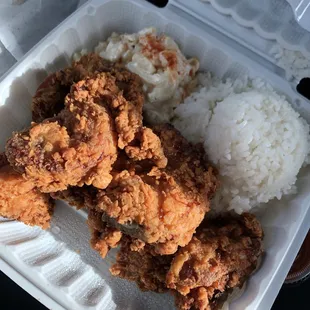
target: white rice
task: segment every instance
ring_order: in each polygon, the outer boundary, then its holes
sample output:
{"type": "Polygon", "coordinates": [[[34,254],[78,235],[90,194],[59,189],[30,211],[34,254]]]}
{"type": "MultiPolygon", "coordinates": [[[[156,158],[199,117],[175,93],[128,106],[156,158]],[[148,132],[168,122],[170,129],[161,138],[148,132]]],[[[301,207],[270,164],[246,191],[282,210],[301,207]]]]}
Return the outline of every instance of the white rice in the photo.
{"type": "Polygon", "coordinates": [[[219,79],[212,77],[211,73],[199,73],[197,77],[199,86],[192,94],[185,99],[183,104],[178,105],[174,111],[174,118],[173,122],[175,127],[182,132],[185,137],[190,141],[194,143],[203,142],[205,133],[212,115],[212,111],[217,102],[221,101],[225,98],[234,93],[243,91],[247,89],[248,84],[239,80],[234,81],[230,80],[223,82],[219,79]]]}
{"type": "Polygon", "coordinates": [[[255,80],[248,84],[239,81],[223,83],[209,75],[201,75],[200,80],[204,78],[204,85],[189,97],[176,109],[174,124],[190,141],[203,143],[209,159],[219,170],[222,186],[213,204],[215,211],[232,210],[241,213],[251,209],[274,198],[280,199],[283,195],[291,193],[295,190],[294,185],[299,171],[306,159],[310,149],[309,127],[306,123],[285,99],[259,80],[255,80]]]}

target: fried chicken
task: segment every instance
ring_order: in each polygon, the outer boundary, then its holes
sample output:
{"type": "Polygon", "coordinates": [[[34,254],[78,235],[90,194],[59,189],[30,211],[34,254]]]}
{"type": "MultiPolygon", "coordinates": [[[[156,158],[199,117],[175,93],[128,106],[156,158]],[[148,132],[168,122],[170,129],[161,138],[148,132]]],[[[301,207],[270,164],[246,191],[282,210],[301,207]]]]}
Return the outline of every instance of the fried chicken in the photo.
{"type": "Polygon", "coordinates": [[[100,74],[93,79],[89,78],[73,85],[70,94],[66,97],[65,108],[55,118],[47,119],[38,124],[33,123],[30,129],[13,135],[6,144],[6,155],[10,163],[16,171],[23,174],[26,179],[31,181],[41,192],[53,192],[66,189],[70,186],[92,185],[99,188],[105,188],[110,182],[112,178],[110,174],[111,167],[117,156],[117,135],[112,117],[109,112],[107,101],[118,100],[110,90],[115,87],[114,80],[107,74],[100,74]]]}
{"type": "Polygon", "coordinates": [[[237,287],[241,287],[246,279],[255,269],[257,265],[257,261],[262,252],[262,240],[263,234],[259,223],[253,215],[244,213],[241,217],[231,218],[232,217],[220,218],[215,221],[206,222],[198,231],[188,245],[180,249],[175,257],[167,274],[166,282],[168,287],[177,290],[180,294],[185,295],[189,294],[191,290],[201,287],[207,288],[209,299],[211,300],[215,294],[223,292],[228,288],[237,287]]]}
{"type": "MultiPolygon", "coordinates": [[[[105,190],[97,190],[92,187],[85,187],[81,189],[71,188],[64,192],[52,193],[52,198],[65,200],[70,204],[79,208],[86,207],[94,211],[98,217],[97,221],[105,220],[107,228],[117,231],[138,239],[145,244],[151,244],[155,252],[161,254],[174,254],[179,246],[185,246],[190,240],[209,208],[209,200],[215,191],[218,184],[215,171],[210,167],[206,166],[202,148],[194,147],[189,143],[170,125],[162,125],[154,128],[158,140],[162,140],[163,152],[169,160],[167,167],[163,169],[154,166],[153,162],[147,159],[135,161],[128,157],[126,152],[118,152],[118,158],[113,166],[113,179],[105,190]]],[[[92,230],[92,245],[104,258],[109,248],[103,241],[103,250],[93,244],[99,244],[100,237],[105,235],[93,227],[92,230]]],[[[151,149],[152,142],[147,147],[151,149]]]]}
{"type": "Polygon", "coordinates": [[[206,310],[215,309],[225,301],[229,292],[235,287],[241,287],[257,266],[258,260],[262,253],[262,244],[263,232],[257,219],[252,214],[243,214],[213,219],[204,221],[188,245],[179,249],[174,255],[162,256],[154,254],[149,245],[141,249],[136,249],[132,247],[133,240],[123,238],[121,248],[117,256],[117,260],[110,270],[113,275],[130,280],[135,281],[142,290],[150,290],[158,292],[162,292],[169,288],[176,297],[176,302],[178,309],[206,310]]]}
{"type": "Polygon", "coordinates": [[[40,122],[47,118],[53,117],[57,114],[64,108],[65,98],[73,84],[89,77],[96,77],[99,72],[105,72],[109,75],[111,83],[105,84],[103,89],[99,87],[91,94],[94,96],[108,96],[107,91],[113,93],[114,99],[106,102],[115,124],[115,128],[118,135],[118,148],[126,150],[131,158],[138,160],[146,158],[152,158],[156,165],[160,167],[165,167],[167,160],[162,151],[160,141],[157,137],[150,129],[143,127],[142,120],[142,110],[144,102],[144,97],[142,87],[142,82],[138,75],[134,74],[117,64],[106,61],[96,54],[90,54],[82,57],[78,62],[74,62],[72,66],[51,75],[40,85],[33,99],[32,106],[32,113],[34,122],[40,122]]]}
{"type": "Polygon", "coordinates": [[[47,229],[50,225],[50,221],[54,205],[53,201],[50,199],[49,195],[40,193],[34,186],[32,182],[25,180],[21,175],[17,173],[11,168],[6,160],[5,156],[2,152],[0,155],[0,184],[1,188],[0,195],[0,216],[18,220],[28,225],[35,226],[33,225],[39,226],[44,229],[47,229]]]}
{"type": "Polygon", "coordinates": [[[136,282],[136,283],[142,291],[154,291],[160,293],[166,292],[168,290],[165,284],[165,278],[170,266],[173,256],[152,255],[153,253],[152,248],[148,245],[141,248],[133,248],[137,240],[133,240],[129,237],[125,236],[121,242],[121,247],[117,255],[117,262],[109,269],[112,275],[125,279],[136,282]]]}
{"type": "Polygon", "coordinates": [[[177,309],[182,310],[220,310],[227,299],[229,295],[232,291],[232,289],[228,289],[227,291],[218,293],[210,300],[208,288],[204,287],[199,287],[194,289],[186,296],[176,293],[176,297],[175,301],[177,309]]]}
{"type": "Polygon", "coordinates": [[[257,268],[258,260],[262,253],[262,243],[263,233],[260,225],[254,215],[246,214],[234,218],[228,217],[220,218],[215,221],[206,222],[187,246],[179,250],[172,263],[166,278],[167,287],[177,290],[176,301],[179,309],[186,310],[192,309],[203,310],[216,309],[227,299],[227,294],[235,287],[241,288],[246,280],[253,272],[257,268]]]}
{"type": "Polygon", "coordinates": [[[128,156],[135,161],[139,161],[147,159],[152,160],[158,167],[162,168],[166,167],[167,163],[167,159],[164,153],[159,137],[148,127],[141,128],[136,137],[139,142],[137,146],[130,145],[126,146],[125,150],[128,156]]]}
{"type": "MultiPolygon", "coordinates": [[[[209,200],[215,191],[218,184],[216,177],[216,172],[205,164],[204,153],[200,147],[195,148],[189,143],[169,124],[153,128],[163,142],[163,149],[169,160],[166,169],[155,167],[153,162],[148,160],[134,161],[127,156],[125,152],[119,152],[117,161],[113,165],[113,179],[105,190],[95,190],[90,187],[82,188],[85,192],[72,188],[66,191],[52,194],[54,198],[62,199],[79,208],[83,206],[96,211],[99,217],[98,221],[105,220],[107,227],[116,229],[146,244],[151,244],[155,252],[161,254],[174,254],[179,246],[185,246],[191,240],[192,236],[204,217],[209,208],[209,200]]],[[[100,251],[102,256],[106,256],[106,251],[100,251]]]]}
{"type": "Polygon", "coordinates": [[[134,74],[119,66],[105,60],[96,54],[89,54],[81,57],[80,61],[73,62],[72,66],[58,72],[54,73],[47,77],[39,87],[33,99],[32,106],[32,117],[34,122],[42,122],[44,119],[56,116],[65,106],[65,98],[70,91],[71,86],[76,83],[89,77],[95,77],[98,73],[105,72],[109,72],[114,78],[115,82],[113,89],[109,89],[116,95],[121,94],[126,99],[121,102],[114,102],[113,108],[118,130],[121,135],[119,143],[122,148],[133,140],[137,130],[142,127],[142,109],[144,102],[142,87],[142,83],[138,75],[134,74]]]}
{"type": "Polygon", "coordinates": [[[217,181],[214,170],[205,164],[204,155],[201,148],[195,148],[182,137],[172,126],[164,125],[154,129],[161,139],[165,155],[168,159],[168,166],[164,169],[153,167],[147,171],[141,171],[139,164],[132,170],[124,170],[115,174],[112,181],[106,190],[98,192],[97,199],[95,206],[98,211],[103,212],[103,218],[109,226],[117,228],[126,234],[152,245],[158,254],[174,254],[179,246],[185,246],[191,240],[192,236],[209,209],[209,201],[217,187],[217,181]]]}
{"type": "Polygon", "coordinates": [[[126,70],[120,66],[105,60],[96,54],[89,54],[81,57],[79,61],[73,62],[71,66],[50,75],[44,80],[38,88],[32,100],[32,118],[34,122],[42,122],[44,119],[56,116],[64,107],[65,98],[70,91],[71,86],[76,83],[89,77],[94,77],[98,73],[105,72],[109,72],[115,77],[117,86],[123,93],[124,97],[139,109],[142,109],[143,103],[144,101],[142,89],[142,83],[139,76],[126,70]]]}

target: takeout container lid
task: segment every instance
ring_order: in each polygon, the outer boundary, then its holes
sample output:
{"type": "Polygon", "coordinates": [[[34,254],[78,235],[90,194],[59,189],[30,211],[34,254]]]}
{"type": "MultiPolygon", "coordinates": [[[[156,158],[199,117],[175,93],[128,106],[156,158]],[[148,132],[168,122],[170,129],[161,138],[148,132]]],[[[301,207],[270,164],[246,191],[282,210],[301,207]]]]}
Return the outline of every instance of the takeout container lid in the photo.
{"type": "MultiPolygon", "coordinates": [[[[192,16],[209,24],[248,49],[263,57],[265,63],[269,63],[275,66],[280,65],[280,68],[273,67],[273,71],[284,71],[287,78],[294,79],[292,72],[290,67],[280,64],[274,56],[275,51],[285,49],[296,52],[301,52],[305,57],[310,58],[310,36],[309,27],[304,28],[295,20],[298,13],[297,20],[303,25],[310,24],[310,0],[277,0],[263,1],[241,0],[196,0],[192,1],[182,0],[170,0],[169,2],[173,4],[192,16]],[[301,18],[301,11],[303,14],[301,18]]],[[[297,78],[294,82],[296,86],[301,78],[297,78]]]]}
{"type": "Polygon", "coordinates": [[[310,1],[308,0],[287,0],[287,1],[291,6],[294,12],[295,17],[297,21],[300,25],[301,26],[308,31],[310,31],[310,1]]]}
{"type": "MultiPolygon", "coordinates": [[[[142,0],[93,0],[88,2],[57,27],[22,58],[0,81],[0,144],[3,149],[8,136],[15,130],[19,130],[28,125],[31,119],[29,104],[36,89],[46,75],[62,68],[70,62],[72,54],[84,48],[93,48],[100,40],[109,36],[113,31],[122,32],[135,32],[145,27],[153,26],[173,37],[186,55],[199,57],[202,70],[213,72],[219,78],[245,79],[249,76],[262,78],[288,97],[294,107],[310,122],[310,104],[294,90],[291,85],[263,51],[248,42],[260,42],[265,46],[271,43],[255,33],[254,29],[246,29],[233,23],[229,17],[220,14],[211,6],[197,1],[171,0],[166,8],[160,9],[142,0]],[[218,17],[221,25],[214,21],[214,17],[218,17]],[[189,3],[195,10],[189,11],[189,3]]],[[[32,228],[17,222],[0,219],[0,266],[1,270],[48,307],[54,309],[94,310],[131,309],[174,309],[174,302],[171,296],[166,294],[143,293],[132,283],[111,277],[109,270],[109,263],[116,254],[112,251],[104,261],[89,245],[89,232],[86,223],[86,213],[82,210],[78,211],[58,201],[50,231],[42,231],[38,228],[32,228]]],[[[264,245],[266,250],[259,270],[251,277],[242,296],[231,303],[230,309],[266,309],[270,308],[283,282],[309,228],[310,216],[310,173],[308,168],[302,170],[296,185],[298,194],[278,201],[272,201],[260,219],[265,233],[264,245]]]]}

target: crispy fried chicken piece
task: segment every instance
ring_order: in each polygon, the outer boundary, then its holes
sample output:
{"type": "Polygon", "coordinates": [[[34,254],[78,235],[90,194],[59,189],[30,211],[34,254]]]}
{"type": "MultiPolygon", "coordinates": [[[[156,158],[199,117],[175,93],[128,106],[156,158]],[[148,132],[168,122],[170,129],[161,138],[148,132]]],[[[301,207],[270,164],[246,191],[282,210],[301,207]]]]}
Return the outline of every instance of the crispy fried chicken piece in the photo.
{"type": "Polygon", "coordinates": [[[6,157],[15,170],[23,174],[26,179],[32,181],[41,192],[52,192],[64,190],[69,186],[92,185],[99,188],[104,188],[108,185],[112,178],[110,174],[111,167],[117,156],[117,135],[115,131],[114,124],[107,107],[107,101],[117,100],[112,92],[106,90],[114,87],[114,80],[107,74],[100,74],[94,79],[86,79],[73,85],[70,93],[66,98],[66,107],[54,118],[46,120],[39,124],[33,123],[30,129],[13,135],[6,144],[6,157]]]}
{"type": "Polygon", "coordinates": [[[230,291],[235,287],[241,287],[257,266],[259,257],[262,253],[262,244],[263,232],[257,219],[251,213],[240,215],[228,215],[224,217],[204,221],[189,244],[183,248],[179,248],[174,255],[163,256],[157,255],[149,245],[137,250],[132,246],[133,240],[127,237],[123,237],[120,250],[117,256],[117,260],[110,270],[113,275],[136,282],[141,289],[162,292],[168,288],[175,294],[177,309],[188,310],[210,310],[218,309],[226,299],[230,291]]]}
{"type": "Polygon", "coordinates": [[[91,199],[84,200],[83,196],[88,197],[89,193],[74,193],[79,190],[70,189],[62,193],[51,194],[55,198],[65,199],[70,204],[80,207],[84,206],[102,213],[101,217],[106,221],[109,227],[113,227],[129,235],[153,246],[156,252],[160,254],[171,254],[175,252],[178,246],[185,246],[191,239],[193,234],[209,208],[209,201],[218,185],[214,170],[206,165],[202,148],[191,146],[172,126],[164,125],[155,129],[162,140],[164,151],[169,159],[168,165],[164,170],[156,168],[150,160],[143,160],[136,162],[127,157],[126,152],[119,152],[118,158],[113,167],[113,180],[106,190],[93,191],[91,199]]]}
{"type": "Polygon", "coordinates": [[[205,222],[187,246],[179,249],[173,260],[169,271],[166,278],[167,287],[178,291],[177,303],[180,309],[197,309],[202,310],[214,309],[217,303],[222,294],[235,287],[241,287],[249,276],[257,268],[258,260],[262,253],[262,243],[263,233],[259,223],[254,215],[246,213],[235,218],[229,217],[220,218],[214,221],[205,222]]]}
{"type": "MultiPolygon", "coordinates": [[[[32,117],[34,122],[42,122],[44,119],[56,116],[64,107],[65,98],[70,91],[71,86],[76,83],[89,77],[93,77],[102,72],[109,72],[115,79],[117,89],[115,89],[116,94],[122,92],[125,99],[131,103],[132,107],[141,119],[142,109],[144,101],[142,87],[142,83],[139,76],[128,71],[124,68],[118,65],[105,60],[96,54],[89,54],[81,57],[81,59],[65,69],[49,75],[41,84],[38,88],[32,102],[32,117]]],[[[140,128],[142,125],[141,120],[138,120],[140,128]]],[[[131,119],[135,118],[131,115],[131,119]]]]}
{"type": "Polygon", "coordinates": [[[193,197],[185,192],[175,181],[172,177],[157,169],[153,169],[149,174],[141,175],[131,175],[128,171],[124,171],[114,177],[112,182],[106,191],[99,191],[97,198],[98,198],[97,207],[104,212],[104,218],[110,226],[116,227],[125,233],[141,240],[147,243],[153,244],[157,252],[161,254],[170,254],[174,253],[179,245],[184,246],[189,242],[196,228],[202,220],[208,208],[208,203],[199,197],[193,197]]]}
{"type": "Polygon", "coordinates": [[[105,191],[99,191],[97,198],[96,209],[105,213],[103,217],[109,225],[116,228],[133,237],[153,245],[155,250],[159,254],[174,254],[179,246],[185,246],[191,240],[192,236],[209,209],[209,200],[216,189],[217,181],[213,168],[205,166],[204,155],[201,149],[196,149],[189,143],[171,126],[166,125],[155,128],[163,143],[164,152],[168,159],[168,166],[163,170],[154,167],[149,171],[142,172],[125,170],[115,174],[112,182],[105,191]]]}
{"type": "MultiPolygon", "coordinates": [[[[142,82],[138,76],[115,64],[109,63],[96,54],[91,54],[89,55],[83,56],[79,62],[73,66],[73,68],[81,66],[86,69],[84,74],[92,75],[96,72],[108,72],[110,76],[114,78],[115,87],[112,91],[117,99],[109,101],[109,107],[115,122],[116,129],[118,133],[118,147],[122,149],[135,139],[135,135],[142,129],[142,110],[144,102],[144,97],[142,89],[142,82]]],[[[93,94],[96,96],[101,95],[102,89],[98,88],[96,91],[100,93],[93,94]]]]}
{"type": "Polygon", "coordinates": [[[49,195],[40,193],[34,186],[32,182],[26,180],[11,168],[6,160],[4,153],[0,154],[0,184],[1,188],[0,195],[0,216],[18,220],[28,225],[34,226],[38,226],[46,230],[50,225],[51,216],[53,211],[54,204],[49,195]]]}
{"type": "MultiPolygon", "coordinates": [[[[33,98],[32,105],[32,118],[34,122],[42,122],[44,119],[56,116],[64,107],[65,98],[70,91],[70,89],[73,84],[90,77],[96,76],[96,73],[103,72],[110,72],[114,70],[111,62],[105,60],[96,54],[87,54],[89,55],[82,56],[80,60],[72,63],[72,65],[55,73],[50,74],[39,86],[33,98]]],[[[140,99],[138,94],[142,94],[139,91],[139,81],[136,75],[129,76],[130,72],[124,74],[126,78],[123,78],[120,72],[120,78],[119,85],[125,85],[125,89],[129,88],[130,90],[125,93],[129,93],[129,97],[130,99],[142,100],[142,106],[143,104],[143,97],[140,99]],[[133,87],[127,87],[127,82],[134,83],[133,87]],[[134,92],[134,88],[136,88],[136,93],[134,92]]]]}
{"type": "Polygon", "coordinates": [[[108,91],[114,94],[114,99],[109,100],[107,104],[115,123],[115,127],[118,134],[118,147],[122,149],[126,148],[126,152],[130,153],[130,157],[136,160],[140,160],[146,158],[152,158],[156,165],[160,167],[165,167],[167,160],[163,154],[160,142],[156,135],[149,129],[143,127],[142,120],[142,110],[144,102],[144,97],[142,87],[142,82],[139,76],[128,71],[120,65],[106,61],[96,54],[90,54],[82,57],[78,62],[74,62],[72,66],[51,75],[40,85],[33,100],[32,107],[34,121],[39,122],[49,117],[53,117],[63,109],[65,98],[69,91],[72,84],[88,77],[96,77],[99,72],[107,72],[114,83],[106,83],[103,88],[99,87],[91,94],[94,96],[106,96],[108,91]]]}
{"type": "Polygon", "coordinates": [[[161,293],[168,290],[165,284],[165,280],[166,274],[169,269],[173,256],[163,256],[159,255],[153,256],[151,246],[146,246],[141,249],[137,249],[133,250],[133,240],[129,237],[123,237],[121,243],[121,247],[117,255],[117,262],[110,268],[110,272],[115,276],[132,281],[135,281],[136,283],[142,291],[153,291],[161,293]]]}

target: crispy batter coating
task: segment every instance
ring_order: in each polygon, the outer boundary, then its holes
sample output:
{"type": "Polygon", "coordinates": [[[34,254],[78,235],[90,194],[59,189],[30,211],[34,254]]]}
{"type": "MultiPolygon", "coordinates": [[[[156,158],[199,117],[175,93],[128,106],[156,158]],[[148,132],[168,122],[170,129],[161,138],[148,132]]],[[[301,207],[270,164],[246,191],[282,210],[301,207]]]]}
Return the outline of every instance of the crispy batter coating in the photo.
{"type": "Polygon", "coordinates": [[[204,154],[200,149],[196,149],[190,144],[171,126],[164,125],[155,129],[163,144],[164,152],[168,159],[168,165],[164,170],[154,167],[147,171],[140,172],[124,170],[115,174],[113,180],[107,189],[98,193],[96,207],[104,213],[104,218],[110,226],[114,227],[133,237],[153,245],[155,250],[159,254],[174,254],[179,246],[185,246],[191,240],[192,236],[209,209],[209,201],[217,186],[217,180],[213,168],[205,166],[204,154]]]}
{"type": "Polygon", "coordinates": [[[125,153],[120,152],[118,158],[113,167],[113,179],[106,190],[96,192],[98,197],[86,200],[82,197],[88,195],[87,189],[85,195],[82,191],[76,194],[74,188],[61,193],[51,194],[55,198],[65,199],[70,204],[80,207],[86,206],[101,212],[108,225],[142,241],[153,245],[156,252],[162,254],[171,254],[175,252],[178,246],[185,246],[191,239],[193,234],[203,218],[209,207],[209,201],[218,185],[214,170],[206,166],[202,149],[193,147],[171,126],[166,125],[155,128],[163,141],[164,152],[170,160],[168,166],[163,170],[156,167],[147,160],[136,162],[127,157],[125,153]],[[177,160],[181,160],[180,164],[177,160]]]}
{"type": "MultiPolygon", "coordinates": [[[[109,72],[113,70],[113,64],[105,60],[98,55],[94,54],[90,54],[83,56],[79,61],[71,63],[72,65],[64,69],[49,75],[39,86],[32,100],[32,118],[34,122],[42,122],[44,119],[56,116],[64,107],[65,98],[70,91],[71,86],[75,83],[85,79],[96,75],[96,73],[103,72],[109,72]]],[[[135,82],[133,76],[130,80],[128,76],[126,81],[135,82]]],[[[135,85],[136,87],[138,82],[137,81],[135,85]]]]}
{"type": "Polygon", "coordinates": [[[220,310],[227,299],[232,289],[228,289],[224,292],[220,292],[214,295],[213,299],[209,300],[210,297],[208,288],[204,287],[198,287],[198,288],[191,290],[189,294],[185,296],[175,292],[175,300],[177,309],[182,310],[220,310]]]}
{"type": "MultiPolygon", "coordinates": [[[[79,208],[84,206],[95,210],[100,213],[100,217],[111,227],[153,246],[157,254],[174,254],[179,246],[185,246],[191,240],[192,236],[204,217],[209,208],[209,200],[212,196],[218,184],[215,171],[210,167],[206,166],[203,152],[201,148],[190,145],[172,126],[164,125],[155,128],[163,143],[164,152],[169,159],[168,166],[164,169],[158,169],[151,161],[145,160],[137,162],[129,158],[125,152],[119,152],[117,161],[113,164],[113,180],[105,190],[95,190],[91,187],[85,187],[81,189],[70,188],[66,191],[52,194],[52,197],[62,199],[79,208]]],[[[104,257],[106,252],[102,252],[104,257]]]]}
{"type": "Polygon", "coordinates": [[[262,242],[263,234],[260,224],[254,215],[246,214],[233,216],[229,215],[211,220],[205,220],[199,228],[197,232],[188,245],[179,249],[174,255],[164,256],[156,255],[149,244],[138,250],[132,247],[133,240],[124,238],[116,262],[111,268],[112,274],[136,282],[142,290],[150,290],[162,292],[168,288],[175,294],[177,309],[190,310],[205,310],[216,309],[224,302],[232,288],[241,287],[257,266],[259,257],[262,253],[262,242]]]}
{"type": "Polygon", "coordinates": [[[0,195],[0,216],[18,220],[28,225],[35,226],[39,226],[44,229],[47,229],[50,225],[50,221],[53,210],[54,204],[49,195],[40,193],[34,186],[32,182],[26,180],[11,168],[5,158],[3,152],[0,156],[0,184],[1,188],[0,195]]]}
{"type": "Polygon", "coordinates": [[[149,128],[144,127],[137,133],[137,139],[139,142],[139,146],[134,146],[130,145],[126,146],[125,150],[128,156],[132,159],[136,161],[140,161],[145,159],[149,159],[153,161],[156,165],[161,168],[165,168],[168,162],[163,150],[161,142],[158,136],[149,128]]]}
{"type": "Polygon", "coordinates": [[[111,167],[117,156],[117,136],[112,119],[106,106],[107,101],[116,100],[113,94],[108,89],[113,88],[115,84],[108,74],[100,74],[94,79],[86,79],[73,85],[70,93],[66,98],[66,107],[54,118],[46,120],[39,124],[33,123],[30,129],[13,135],[6,145],[6,155],[10,163],[18,172],[23,173],[26,179],[30,180],[43,192],[52,192],[64,190],[69,186],[92,185],[99,188],[104,188],[108,185],[112,178],[110,174],[111,167]]]}
{"type": "Polygon", "coordinates": [[[110,83],[106,83],[103,87],[93,87],[92,97],[104,96],[110,97],[106,103],[115,124],[115,128],[118,134],[118,147],[127,151],[134,160],[141,160],[147,158],[151,158],[158,167],[165,167],[167,160],[163,154],[160,142],[156,135],[149,129],[143,127],[142,120],[142,110],[144,102],[144,97],[142,87],[142,82],[139,76],[128,71],[120,65],[106,61],[96,54],[90,54],[82,57],[78,62],[74,62],[72,66],[48,76],[44,82],[39,87],[32,103],[32,113],[34,122],[40,122],[47,118],[55,117],[65,106],[65,97],[69,93],[71,85],[89,77],[95,78],[101,72],[106,72],[109,76],[110,83]]]}
{"type": "Polygon", "coordinates": [[[172,125],[166,124],[162,125],[158,125],[152,128],[154,133],[158,136],[164,149],[164,153],[168,159],[169,163],[165,169],[167,173],[173,176],[177,183],[182,185],[185,190],[193,195],[202,195],[207,196],[208,199],[212,198],[219,185],[219,181],[217,179],[217,171],[212,167],[206,164],[206,157],[204,149],[202,145],[193,145],[186,140],[172,125]]]}
{"type": "Polygon", "coordinates": [[[131,103],[131,108],[135,110],[137,115],[131,115],[132,120],[135,116],[138,120],[136,125],[142,126],[141,120],[142,108],[144,101],[142,87],[142,83],[139,76],[128,71],[120,66],[105,60],[96,54],[89,54],[81,57],[80,61],[74,62],[71,66],[50,75],[46,78],[38,88],[32,102],[32,117],[34,122],[42,122],[44,119],[56,116],[64,107],[65,98],[70,91],[71,86],[76,83],[89,77],[93,77],[102,72],[109,72],[115,79],[117,89],[115,89],[115,93],[122,93],[125,99],[131,103]]]}
{"type": "Polygon", "coordinates": [[[153,169],[149,174],[141,175],[131,175],[128,171],[124,171],[114,177],[112,182],[106,191],[99,191],[97,207],[105,212],[105,218],[108,223],[124,232],[147,243],[153,244],[157,252],[161,254],[170,254],[174,253],[179,245],[184,246],[189,242],[196,228],[202,220],[208,207],[207,203],[202,200],[196,200],[185,193],[172,177],[157,169],[153,169]]]}
{"type": "Polygon", "coordinates": [[[202,226],[189,244],[185,247],[180,249],[175,257],[167,274],[166,281],[167,286],[178,291],[177,298],[177,303],[180,309],[194,309],[205,310],[214,309],[225,300],[225,294],[235,287],[241,287],[257,266],[258,260],[262,253],[262,244],[263,232],[261,227],[254,215],[244,213],[243,215],[235,218],[228,217],[220,218],[215,221],[207,222],[202,226]]]}
{"type": "Polygon", "coordinates": [[[216,290],[222,292],[227,288],[229,288],[242,285],[245,278],[255,270],[258,258],[262,252],[262,230],[254,215],[248,214],[243,214],[243,216],[235,219],[227,218],[219,219],[214,223],[203,225],[187,246],[183,248],[179,249],[178,253],[174,259],[167,275],[167,286],[176,290],[186,296],[192,289],[203,286],[208,288],[209,293],[212,291],[211,297],[216,290]]]}
{"type": "Polygon", "coordinates": [[[173,257],[171,256],[159,256],[161,255],[153,256],[152,253],[152,249],[148,246],[146,246],[142,249],[136,249],[133,252],[133,239],[124,236],[121,242],[121,247],[117,255],[117,262],[109,269],[112,275],[132,281],[135,281],[136,283],[142,291],[153,291],[161,293],[167,291],[167,288],[165,284],[165,278],[173,257]]]}

